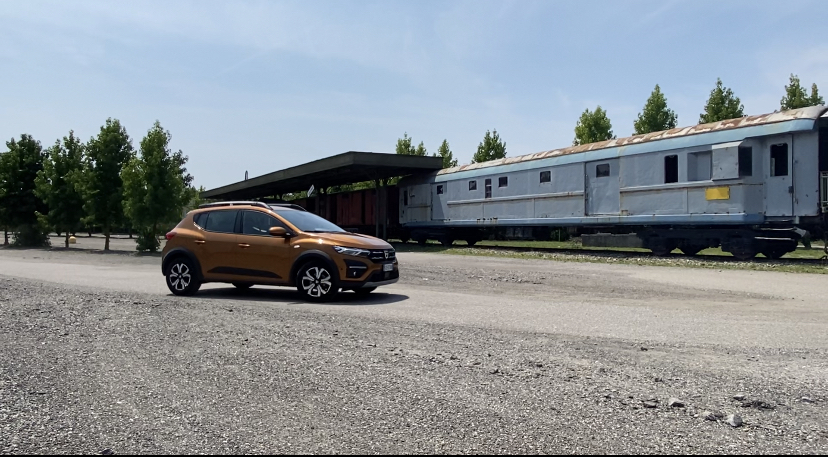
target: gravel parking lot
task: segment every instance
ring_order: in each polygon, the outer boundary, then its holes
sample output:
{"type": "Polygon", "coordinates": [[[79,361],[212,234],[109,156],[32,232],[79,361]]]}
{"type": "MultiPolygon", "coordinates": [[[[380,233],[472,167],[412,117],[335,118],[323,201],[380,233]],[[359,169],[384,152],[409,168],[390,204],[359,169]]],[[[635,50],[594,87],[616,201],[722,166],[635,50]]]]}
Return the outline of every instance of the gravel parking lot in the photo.
{"type": "Polygon", "coordinates": [[[3,250],[0,258],[0,453],[733,453],[828,453],[828,331],[828,284],[818,275],[587,264],[422,254],[401,254],[402,280],[362,301],[345,294],[336,304],[303,304],[290,289],[258,288],[243,293],[222,285],[207,285],[196,298],[175,298],[166,292],[157,257],[85,251],[3,250]]]}

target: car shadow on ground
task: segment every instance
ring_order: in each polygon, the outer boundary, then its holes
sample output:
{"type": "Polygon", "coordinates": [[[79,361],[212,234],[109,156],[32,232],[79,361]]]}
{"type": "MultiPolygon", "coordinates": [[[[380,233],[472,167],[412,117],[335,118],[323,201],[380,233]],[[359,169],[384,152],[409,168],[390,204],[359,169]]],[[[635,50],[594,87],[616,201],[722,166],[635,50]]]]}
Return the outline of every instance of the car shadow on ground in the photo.
{"type": "Polygon", "coordinates": [[[304,300],[296,289],[257,286],[246,290],[241,290],[234,287],[201,289],[193,298],[204,299],[234,300],[245,301],[270,301],[288,304],[310,304],[357,306],[366,306],[387,305],[401,302],[410,298],[406,295],[376,291],[366,296],[359,296],[352,292],[342,292],[332,301],[321,303],[316,303],[304,300]]]}

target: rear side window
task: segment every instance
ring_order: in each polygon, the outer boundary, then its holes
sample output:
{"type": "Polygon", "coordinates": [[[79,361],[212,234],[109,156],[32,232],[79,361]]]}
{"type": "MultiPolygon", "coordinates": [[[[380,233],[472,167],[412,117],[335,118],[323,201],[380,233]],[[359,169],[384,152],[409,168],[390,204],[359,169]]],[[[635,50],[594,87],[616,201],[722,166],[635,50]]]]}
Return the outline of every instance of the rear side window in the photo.
{"type": "Polygon", "coordinates": [[[199,227],[204,228],[206,221],[207,217],[207,213],[201,213],[194,215],[193,222],[199,227]]]}
{"type": "Polygon", "coordinates": [[[226,233],[234,233],[235,231],[236,218],[239,210],[225,210],[223,211],[213,211],[209,212],[206,222],[204,226],[205,230],[213,232],[226,233]]]}
{"type": "Polygon", "coordinates": [[[242,229],[242,233],[246,235],[269,235],[269,229],[272,227],[284,227],[284,225],[272,217],[264,213],[256,211],[244,211],[243,214],[242,229]]]}

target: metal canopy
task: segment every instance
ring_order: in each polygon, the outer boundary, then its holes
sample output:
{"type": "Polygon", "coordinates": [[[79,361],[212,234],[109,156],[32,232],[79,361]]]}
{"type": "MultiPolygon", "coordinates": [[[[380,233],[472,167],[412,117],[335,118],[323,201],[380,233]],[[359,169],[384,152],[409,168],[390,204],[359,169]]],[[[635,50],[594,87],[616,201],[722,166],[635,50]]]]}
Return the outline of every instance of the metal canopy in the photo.
{"type": "Polygon", "coordinates": [[[351,151],[271,173],[203,192],[201,197],[211,199],[253,199],[293,192],[307,191],[311,185],[320,188],[395,177],[418,173],[434,172],[442,169],[442,157],[418,156],[351,151]]]}

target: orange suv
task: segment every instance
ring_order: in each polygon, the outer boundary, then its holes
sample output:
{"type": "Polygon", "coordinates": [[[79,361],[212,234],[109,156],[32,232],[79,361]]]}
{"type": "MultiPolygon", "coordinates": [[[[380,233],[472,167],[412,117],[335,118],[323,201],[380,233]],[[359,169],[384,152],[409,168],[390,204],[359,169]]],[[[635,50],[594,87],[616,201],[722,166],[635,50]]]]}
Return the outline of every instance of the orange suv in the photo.
{"type": "Polygon", "coordinates": [[[295,286],[304,298],[313,301],[331,300],[342,290],[352,290],[361,295],[368,294],[378,287],[395,283],[399,277],[398,263],[393,247],[379,238],[347,232],[334,224],[296,205],[270,205],[259,202],[225,202],[206,204],[188,213],[180,223],[166,235],[167,241],[163,250],[162,271],[171,292],[176,295],[191,295],[196,293],[202,284],[211,282],[230,283],[243,290],[254,285],[295,286]]]}

